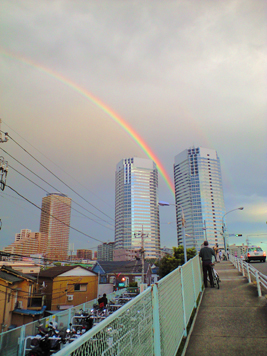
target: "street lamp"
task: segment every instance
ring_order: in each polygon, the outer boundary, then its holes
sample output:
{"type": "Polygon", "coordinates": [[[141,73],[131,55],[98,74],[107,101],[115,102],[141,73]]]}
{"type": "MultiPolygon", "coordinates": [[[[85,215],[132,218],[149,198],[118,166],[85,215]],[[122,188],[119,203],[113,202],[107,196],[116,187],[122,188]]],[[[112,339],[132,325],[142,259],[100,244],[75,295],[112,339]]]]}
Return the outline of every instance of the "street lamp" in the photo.
{"type": "Polygon", "coordinates": [[[182,235],[183,239],[184,253],[184,261],[186,264],[187,260],[186,241],[185,236],[185,223],[184,212],[183,207],[179,204],[171,204],[167,202],[161,201],[160,202],[159,200],[158,205],[163,206],[173,206],[180,207],[182,211],[182,235]]]}
{"type": "Polygon", "coordinates": [[[227,251],[226,246],[225,230],[225,224],[224,219],[226,215],[234,211],[238,210],[242,210],[245,208],[243,207],[238,207],[240,208],[236,208],[229,211],[223,215],[222,220],[222,231],[223,235],[224,245],[225,255],[227,251]]]}

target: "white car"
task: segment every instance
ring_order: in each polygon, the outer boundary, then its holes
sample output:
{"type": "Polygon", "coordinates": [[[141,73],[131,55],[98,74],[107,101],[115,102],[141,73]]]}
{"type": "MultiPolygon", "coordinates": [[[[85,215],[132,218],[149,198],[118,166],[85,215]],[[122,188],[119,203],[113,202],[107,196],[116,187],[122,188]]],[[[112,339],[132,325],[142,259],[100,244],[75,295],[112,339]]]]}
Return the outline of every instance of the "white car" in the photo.
{"type": "Polygon", "coordinates": [[[248,247],[246,251],[244,256],[244,260],[247,262],[249,262],[252,260],[260,260],[261,262],[265,262],[266,260],[266,254],[262,249],[261,247],[253,246],[252,247],[248,247]]]}

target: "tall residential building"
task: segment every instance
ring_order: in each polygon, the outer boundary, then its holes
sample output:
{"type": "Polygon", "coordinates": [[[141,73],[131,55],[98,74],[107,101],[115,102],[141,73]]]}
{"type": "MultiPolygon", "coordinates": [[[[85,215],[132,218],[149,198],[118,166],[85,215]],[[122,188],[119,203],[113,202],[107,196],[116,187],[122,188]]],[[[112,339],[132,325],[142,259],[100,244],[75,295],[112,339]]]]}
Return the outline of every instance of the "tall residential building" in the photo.
{"type": "Polygon", "coordinates": [[[113,257],[114,245],[116,243],[112,242],[108,242],[110,243],[104,243],[100,245],[97,246],[97,260],[102,261],[113,261],[113,257]]]}
{"type": "Polygon", "coordinates": [[[77,249],[77,259],[92,260],[92,250],[88,249],[77,249]]]}
{"type": "Polygon", "coordinates": [[[71,212],[71,199],[65,195],[60,193],[51,193],[42,199],[42,209],[40,223],[40,232],[47,234],[47,252],[46,257],[50,259],[57,260],[67,260],[68,255],[69,239],[69,228],[71,212]]]}
{"type": "Polygon", "coordinates": [[[151,159],[136,158],[122,159],[117,165],[116,169],[115,190],[115,249],[140,249],[142,240],[141,236],[143,235],[145,258],[160,258],[160,237],[159,218],[158,195],[158,171],[156,165],[151,159]]]}
{"type": "Polygon", "coordinates": [[[30,256],[36,254],[43,254],[46,252],[47,248],[47,235],[43,233],[37,232],[31,232],[31,230],[27,229],[22,229],[21,232],[15,235],[15,242],[8,246],[3,249],[5,252],[26,256],[30,256]]]}
{"type": "Polygon", "coordinates": [[[15,241],[18,241],[27,236],[28,233],[31,233],[31,230],[29,229],[21,229],[21,232],[16,234],[15,235],[15,241]]]}
{"type": "Polygon", "coordinates": [[[194,247],[199,250],[204,240],[208,240],[211,247],[217,243],[222,248],[224,247],[223,240],[221,233],[222,227],[222,218],[225,212],[220,162],[219,158],[215,150],[200,147],[187,149],[182,152],[175,157],[174,172],[175,191],[176,213],[177,229],[178,245],[182,245],[182,208],[184,212],[186,241],[187,248],[194,247]]]}

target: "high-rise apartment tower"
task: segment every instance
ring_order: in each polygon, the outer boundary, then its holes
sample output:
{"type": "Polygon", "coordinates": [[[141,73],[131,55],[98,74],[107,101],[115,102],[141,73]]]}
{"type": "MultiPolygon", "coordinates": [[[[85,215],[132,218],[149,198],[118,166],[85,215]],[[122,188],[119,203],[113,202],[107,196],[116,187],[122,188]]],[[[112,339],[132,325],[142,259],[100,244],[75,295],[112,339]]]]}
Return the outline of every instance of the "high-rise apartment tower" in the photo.
{"type": "Polygon", "coordinates": [[[122,159],[117,165],[116,170],[115,195],[115,249],[140,249],[142,244],[142,235],[144,244],[145,258],[156,258],[160,257],[160,239],[159,218],[158,195],[158,171],[156,165],[151,159],[136,158],[122,159]]]}
{"type": "Polygon", "coordinates": [[[69,239],[69,228],[71,212],[71,199],[65,195],[60,193],[51,193],[42,199],[42,209],[40,223],[40,232],[47,234],[48,244],[46,257],[50,259],[57,260],[67,260],[68,255],[69,239]]]}
{"type": "Polygon", "coordinates": [[[175,196],[178,245],[182,245],[182,209],[184,213],[186,241],[187,248],[194,247],[199,250],[204,240],[208,240],[210,247],[218,243],[219,247],[224,248],[223,239],[221,234],[222,228],[222,218],[225,212],[220,162],[216,150],[199,147],[195,148],[186,149],[175,157],[174,170],[175,196]]]}

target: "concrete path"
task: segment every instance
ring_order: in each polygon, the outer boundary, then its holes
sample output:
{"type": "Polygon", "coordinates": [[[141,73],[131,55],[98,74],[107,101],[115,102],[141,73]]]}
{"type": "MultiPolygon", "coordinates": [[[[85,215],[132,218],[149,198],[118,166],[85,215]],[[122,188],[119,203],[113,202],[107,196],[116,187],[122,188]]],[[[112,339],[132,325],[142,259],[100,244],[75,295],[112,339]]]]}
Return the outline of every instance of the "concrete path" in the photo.
{"type": "Polygon", "coordinates": [[[185,355],[188,356],[232,356],[236,355],[240,356],[267,355],[267,300],[265,294],[260,298],[257,293],[257,289],[255,285],[247,283],[247,280],[228,260],[215,264],[215,268],[221,278],[220,289],[211,288],[209,287],[205,289],[203,297],[185,355]]]}

